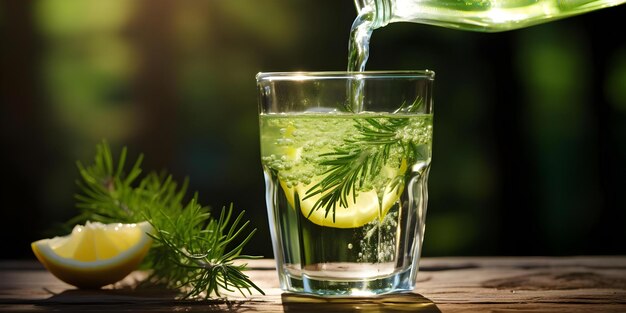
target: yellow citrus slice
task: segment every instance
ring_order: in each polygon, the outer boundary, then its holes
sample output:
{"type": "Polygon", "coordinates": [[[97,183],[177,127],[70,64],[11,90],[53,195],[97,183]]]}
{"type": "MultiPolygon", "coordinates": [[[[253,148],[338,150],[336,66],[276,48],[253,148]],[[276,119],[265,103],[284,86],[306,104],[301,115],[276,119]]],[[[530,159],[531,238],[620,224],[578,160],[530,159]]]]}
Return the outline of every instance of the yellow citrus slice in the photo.
{"type": "MultiPolygon", "coordinates": [[[[302,214],[312,222],[320,226],[340,228],[353,228],[360,227],[378,218],[382,219],[393,205],[399,200],[403,190],[403,184],[390,185],[386,187],[381,202],[376,190],[371,190],[358,193],[356,199],[349,193],[347,198],[348,202],[348,207],[342,207],[338,202],[335,207],[334,216],[331,210],[327,215],[324,207],[319,208],[310,213],[315,204],[327,191],[307,198],[306,197],[307,192],[323,178],[313,179],[313,182],[307,185],[299,184],[290,188],[286,183],[280,181],[280,184],[285,193],[287,200],[292,207],[295,207],[295,193],[297,192],[300,202],[299,204],[302,214]]],[[[406,162],[403,161],[400,168],[392,169],[388,167],[384,167],[380,175],[387,175],[387,177],[394,177],[405,174],[407,167],[406,162]]]]}
{"type": "Polygon", "coordinates": [[[39,240],[32,243],[31,247],[36,257],[54,276],[67,283],[80,288],[98,288],[119,281],[136,269],[148,251],[153,240],[147,233],[152,232],[152,227],[147,221],[135,224],[126,224],[116,223],[112,224],[92,223],[88,222],[84,226],[76,225],[70,235],[39,240]]]}

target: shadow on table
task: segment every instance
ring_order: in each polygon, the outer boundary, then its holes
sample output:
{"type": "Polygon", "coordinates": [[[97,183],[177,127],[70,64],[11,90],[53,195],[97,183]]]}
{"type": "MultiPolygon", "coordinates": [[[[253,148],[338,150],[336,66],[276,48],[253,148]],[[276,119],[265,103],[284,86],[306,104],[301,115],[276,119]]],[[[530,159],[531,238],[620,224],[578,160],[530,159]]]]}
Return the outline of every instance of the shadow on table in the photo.
{"type": "Polygon", "coordinates": [[[148,312],[152,313],[157,312],[231,312],[246,311],[250,308],[240,306],[247,304],[247,301],[229,301],[225,299],[193,300],[176,300],[177,293],[170,290],[155,288],[151,289],[125,290],[121,289],[97,289],[91,290],[71,289],[55,294],[48,298],[35,301],[7,303],[6,307],[0,306],[0,312],[11,311],[44,311],[67,312],[132,312],[137,313],[148,312]]]}
{"type": "Polygon", "coordinates": [[[296,312],[300,313],[313,312],[365,312],[369,313],[380,312],[413,312],[436,313],[441,313],[438,307],[429,299],[417,293],[402,293],[383,295],[372,297],[338,297],[326,298],[314,296],[285,293],[281,295],[284,312],[296,312]]]}

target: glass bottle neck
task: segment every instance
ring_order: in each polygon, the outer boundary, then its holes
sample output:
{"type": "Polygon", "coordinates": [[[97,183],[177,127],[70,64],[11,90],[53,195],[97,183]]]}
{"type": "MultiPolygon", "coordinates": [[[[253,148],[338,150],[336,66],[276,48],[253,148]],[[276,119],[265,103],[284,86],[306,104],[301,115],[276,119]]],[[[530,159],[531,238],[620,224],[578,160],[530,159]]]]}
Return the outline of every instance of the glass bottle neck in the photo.
{"type": "Polygon", "coordinates": [[[354,0],[359,15],[364,16],[362,15],[371,14],[372,16],[373,28],[378,28],[386,26],[390,21],[393,15],[392,9],[394,0],[354,0]]]}
{"type": "Polygon", "coordinates": [[[457,0],[354,0],[359,15],[357,19],[361,21],[368,21],[371,30],[382,27],[392,22],[412,22],[470,31],[497,32],[523,28],[530,26],[585,13],[626,3],[626,0],[469,0],[465,1],[457,0]]]}

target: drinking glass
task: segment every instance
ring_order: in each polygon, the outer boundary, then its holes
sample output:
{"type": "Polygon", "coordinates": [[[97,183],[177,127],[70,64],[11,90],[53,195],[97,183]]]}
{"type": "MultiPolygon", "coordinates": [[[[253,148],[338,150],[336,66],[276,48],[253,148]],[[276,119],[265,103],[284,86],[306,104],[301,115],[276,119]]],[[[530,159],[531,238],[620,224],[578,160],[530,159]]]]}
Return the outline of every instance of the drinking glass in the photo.
{"type": "Polygon", "coordinates": [[[364,296],[414,290],[423,237],[427,204],[427,180],[430,168],[433,127],[433,93],[434,71],[400,71],[372,72],[300,72],[260,73],[256,76],[259,95],[259,111],[261,154],[266,186],[266,201],[273,247],[281,289],[291,292],[327,296],[364,296]]]}

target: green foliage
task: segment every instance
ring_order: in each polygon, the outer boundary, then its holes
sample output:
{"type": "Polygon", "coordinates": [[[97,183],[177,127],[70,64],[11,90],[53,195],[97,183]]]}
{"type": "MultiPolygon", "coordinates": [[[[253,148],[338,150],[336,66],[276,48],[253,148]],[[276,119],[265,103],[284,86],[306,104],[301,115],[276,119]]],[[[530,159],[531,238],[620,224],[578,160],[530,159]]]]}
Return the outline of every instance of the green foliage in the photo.
{"type": "Polygon", "coordinates": [[[200,205],[197,200],[197,194],[184,205],[188,185],[187,180],[179,187],[170,175],[151,172],[141,179],[143,155],[139,156],[129,171],[125,171],[127,148],[122,149],[116,165],[107,142],[103,142],[97,146],[94,164],[86,166],[78,162],[81,179],[77,183],[81,191],[76,197],[81,214],[68,222],[71,225],[89,220],[110,223],[117,222],[130,223],[148,220],[156,230],[152,235],[154,243],[142,266],[153,271],[144,283],[161,285],[184,292],[186,297],[203,296],[207,299],[213,295],[220,296],[220,288],[231,292],[237,290],[245,295],[244,291],[251,293],[251,288],[263,293],[243,272],[246,264],[235,264],[236,260],[257,258],[241,254],[243,248],[257,230],[246,231],[249,222],[241,223],[244,211],[231,222],[233,207],[223,208],[218,219],[212,218],[208,208],[200,205]]]}

